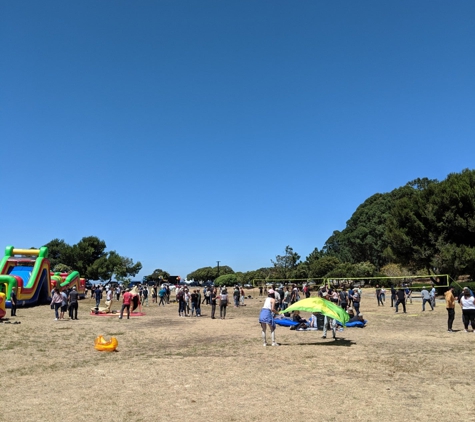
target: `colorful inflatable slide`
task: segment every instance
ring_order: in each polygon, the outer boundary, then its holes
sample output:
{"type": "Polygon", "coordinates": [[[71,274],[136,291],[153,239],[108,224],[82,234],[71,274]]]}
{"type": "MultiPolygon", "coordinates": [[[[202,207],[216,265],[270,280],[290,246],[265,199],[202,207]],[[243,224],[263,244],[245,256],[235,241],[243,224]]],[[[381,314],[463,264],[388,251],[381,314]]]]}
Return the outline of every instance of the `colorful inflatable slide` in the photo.
{"type": "Polygon", "coordinates": [[[4,257],[0,262],[0,291],[6,295],[6,299],[5,303],[7,308],[11,307],[10,299],[12,290],[16,288],[18,306],[33,305],[37,305],[47,303],[51,300],[51,290],[56,286],[62,290],[75,286],[80,296],[84,297],[85,291],[85,280],[79,277],[79,273],[75,271],[70,274],[53,273],[53,278],[50,269],[50,263],[48,259],[48,248],[44,247],[37,249],[16,249],[12,246],[7,246],[4,257]]]}
{"type": "Polygon", "coordinates": [[[86,281],[84,278],[80,278],[79,272],[75,271],[69,273],[63,273],[57,272],[55,273],[51,272],[51,289],[57,287],[61,290],[69,289],[75,286],[80,298],[85,298],[85,287],[86,281]]]}

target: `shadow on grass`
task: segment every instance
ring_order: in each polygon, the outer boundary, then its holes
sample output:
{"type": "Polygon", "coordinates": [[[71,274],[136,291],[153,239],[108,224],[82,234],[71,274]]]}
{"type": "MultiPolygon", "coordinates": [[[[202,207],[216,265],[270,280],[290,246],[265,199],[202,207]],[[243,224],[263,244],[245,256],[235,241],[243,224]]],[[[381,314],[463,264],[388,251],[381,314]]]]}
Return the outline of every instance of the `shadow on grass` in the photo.
{"type": "Polygon", "coordinates": [[[341,339],[343,338],[338,338],[334,340],[330,339],[320,339],[320,341],[313,342],[289,343],[281,343],[281,346],[291,346],[295,345],[300,346],[310,346],[333,347],[350,347],[357,344],[357,343],[351,340],[341,339]]]}

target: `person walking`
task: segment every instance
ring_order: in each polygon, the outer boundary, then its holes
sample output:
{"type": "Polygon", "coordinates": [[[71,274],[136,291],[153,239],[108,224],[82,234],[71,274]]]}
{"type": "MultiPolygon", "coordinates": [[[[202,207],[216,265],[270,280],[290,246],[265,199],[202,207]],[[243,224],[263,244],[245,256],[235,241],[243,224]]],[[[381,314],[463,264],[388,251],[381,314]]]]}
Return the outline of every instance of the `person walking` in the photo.
{"type": "Polygon", "coordinates": [[[221,291],[220,296],[220,318],[224,320],[226,317],[226,311],[228,303],[228,298],[227,289],[225,288],[221,291]]]}
{"type": "Polygon", "coordinates": [[[216,288],[213,288],[210,293],[211,314],[211,319],[215,319],[216,304],[217,296],[216,288]]]}
{"type": "Polygon", "coordinates": [[[123,313],[126,308],[127,311],[127,319],[131,318],[130,317],[130,307],[132,300],[132,295],[129,288],[128,287],[123,295],[123,302],[120,313],[119,319],[123,319],[123,313]]]}
{"type": "Polygon", "coordinates": [[[165,306],[165,302],[164,300],[166,296],[166,289],[163,285],[158,292],[159,300],[158,306],[162,305],[165,306]]]}
{"type": "Polygon", "coordinates": [[[50,306],[51,304],[52,309],[54,309],[55,313],[55,321],[59,321],[59,310],[61,306],[62,300],[62,298],[58,288],[57,287],[53,289],[53,294],[50,306]]]}
{"type": "Polygon", "coordinates": [[[452,285],[444,294],[444,295],[446,302],[446,307],[448,314],[448,332],[453,332],[452,325],[453,327],[453,322],[455,318],[455,298],[453,292],[454,294],[454,288],[452,285]]]}
{"type": "Polygon", "coordinates": [[[403,288],[399,288],[397,292],[396,291],[396,296],[397,300],[395,304],[395,313],[398,313],[398,306],[401,304],[403,308],[403,312],[406,313],[406,294],[403,288]]]}
{"type": "Polygon", "coordinates": [[[71,320],[78,320],[77,316],[78,310],[78,296],[79,296],[75,286],[74,285],[71,291],[70,291],[68,296],[69,310],[69,316],[71,320]]]}
{"type": "Polygon", "coordinates": [[[468,287],[464,287],[462,293],[460,300],[460,307],[461,305],[463,315],[462,316],[465,332],[469,332],[468,331],[469,322],[475,334],[475,300],[474,296],[472,296],[470,291],[468,287]]]}
{"type": "Polygon", "coordinates": [[[377,300],[378,306],[384,306],[384,304],[381,297],[381,289],[378,284],[376,287],[375,293],[377,300]]]}
{"type": "Polygon", "coordinates": [[[422,291],[421,289],[422,307],[422,311],[425,311],[425,304],[428,303],[433,311],[433,307],[431,301],[430,295],[428,291],[424,285],[422,291]]]}
{"type": "Polygon", "coordinates": [[[259,322],[261,325],[261,335],[263,342],[263,346],[267,346],[266,332],[268,326],[271,332],[272,346],[279,346],[275,338],[275,331],[276,325],[274,320],[274,316],[277,312],[275,305],[275,294],[273,289],[268,290],[268,296],[265,301],[260,313],[259,318],[259,322]]]}

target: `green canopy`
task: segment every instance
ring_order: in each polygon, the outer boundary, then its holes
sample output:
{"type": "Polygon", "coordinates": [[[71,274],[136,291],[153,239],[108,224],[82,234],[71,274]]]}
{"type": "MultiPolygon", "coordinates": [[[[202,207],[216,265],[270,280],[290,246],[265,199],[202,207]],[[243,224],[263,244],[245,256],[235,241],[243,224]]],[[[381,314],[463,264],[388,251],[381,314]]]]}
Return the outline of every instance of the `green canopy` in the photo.
{"type": "Polygon", "coordinates": [[[291,312],[295,310],[304,311],[313,313],[317,312],[322,314],[328,317],[335,319],[341,323],[342,325],[346,325],[350,318],[347,312],[340,307],[334,303],[319,297],[310,297],[296,302],[284,310],[280,311],[280,314],[291,312]]]}

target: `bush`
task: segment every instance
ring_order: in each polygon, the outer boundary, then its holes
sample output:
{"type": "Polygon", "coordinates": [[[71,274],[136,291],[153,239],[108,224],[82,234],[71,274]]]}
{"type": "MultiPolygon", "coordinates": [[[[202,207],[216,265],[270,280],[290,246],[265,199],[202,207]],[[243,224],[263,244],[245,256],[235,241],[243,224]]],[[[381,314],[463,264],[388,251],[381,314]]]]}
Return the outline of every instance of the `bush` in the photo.
{"type": "Polygon", "coordinates": [[[214,281],[215,286],[221,287],[222,286],[228,286],[226,287],[233,286],[237,284],[238,284],[238,278],[236,274],[227,274],[219,277],[214,281]]]}

